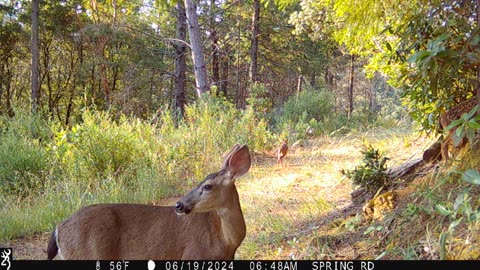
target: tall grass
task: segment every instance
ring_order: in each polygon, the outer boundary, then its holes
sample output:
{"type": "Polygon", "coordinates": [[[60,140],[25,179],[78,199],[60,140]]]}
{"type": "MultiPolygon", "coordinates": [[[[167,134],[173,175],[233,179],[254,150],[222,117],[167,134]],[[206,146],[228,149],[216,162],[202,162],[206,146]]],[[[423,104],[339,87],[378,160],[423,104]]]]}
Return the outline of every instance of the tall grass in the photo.
{"type": "Polygon", "coordinates": [[[51,230],[55,224],[83,206],[95,203],[154,203],[166,196],[180,194],[193,187],[208,173],[218,169],[221,163],[221,156],[236,143],[248,143],[252,151],[271,147],[275,137],[268,131],[264,121],[256,119],[252,110],[238,111],[229,102],[211,97],[205,99],[186,107],[186,120],[175,126],[171,111],[166,109],[155,125],[134,118],[122,117],[115,119],[107,112],[96,112],[86,111],[82,116],[82,121],[67,129],[56,123],[49,123],[35,116],[23,114],[17,118],[2,118],[0,138],[0,179],[2,186],[8,186],[0,191],[0,240],[51,230]]]}

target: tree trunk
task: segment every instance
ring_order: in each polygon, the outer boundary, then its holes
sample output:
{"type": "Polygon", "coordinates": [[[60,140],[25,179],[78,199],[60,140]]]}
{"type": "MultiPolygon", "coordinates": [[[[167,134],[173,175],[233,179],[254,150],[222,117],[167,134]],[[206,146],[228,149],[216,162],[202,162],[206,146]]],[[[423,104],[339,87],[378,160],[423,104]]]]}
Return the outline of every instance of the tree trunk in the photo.
{"type": "Polygon", "coordinates": [[[213,80],[212,84],[217,86],[218,87],[220,79],[219,69],[219,62],[218,43],[218,39],[216,36],[216,31],[212,29],[212,33],[211,35],[213,40],[212,49],[212,80],[213,80]]]}
{"type": "Polygon", "coordinates": [[[313,89],[317,88],[316,87],[316,71],[314,70],[312,70],[310,76],[310,87],[313,89]]]}
{"type": "Polygon", "coordinates": [[[12,87],[12,81],[13,73],[9,63],[11,58],[8,54],[5,58],[5,63],[1,65],[0,76],[1,76],[0,83],[0,114],[8,113],[6,114],[12,118],[15,114],[11,104],[12,92],[11,85],[12,87]],[[4,108],[2,104],[3,90],[5,90],[5,106],[4,108]]]}
{"type": "Polygon", "coordinates": [[[31,106],[32,112],[36,113],[38,109],[39,105],[39,100],[40,96],[39,89],[39,45],[39,0],[32,0],[32,14],[31,12],[32,20],[31,45],[32,62],[31,65],[31,100],[32,104],[31,106]]]}
{"type": "Polygon", "coordinates": [[[298,75],[297,82],[297,94],[299,94],[302,89],[302,83],[303,79],[302,75],[298,75]]]}
{"type": "Polygon", "coordinates": [[[105,63],[102,62],[107,60],[106,59],[104,56],[100,65],[99,72],[101,83],[101,87],[103,88],[104,94],[105,104],[105,108],[106,110],[110,109],[111,103],[110,87],[108,82],[107,73],[107,67],[105,63]]]}
{"type": "MultiPolygon", "coordinates": [[[[477,103],[480,104],[480,66],[478,67],[477,68],[477,78],[476,87],[477,103]]],[[[477,19],[477,28],[480,28],[480,0],[478,0],[476,1],[477,5],[477,19]]],[[[480,114],[480,105],[477,109],[477,113],[478,111],[480,114]]]]}
{"type": "Polygon", "coordinates": [[[54,92],[52,85],[51,73],[49,67],[51,65],[50,60],[49,42],[45,42],[44,41],[42,50],[43,54],[43,69],[42,80],[40,81],[44,82],[45,91],[44,92],[44,97],[47,98],[48,110],[49,113],[52,118],[54,117],[54,111],[53,90],[54,92]]]}
{"type": "Polygon", "coordinates": [[[227,93],[229,74],[229,59],[228,52],[223,52],[222,55],[222,60],[221,65],[222,75],[220,85],[220,89],[222,92],[224,97],[228,96],[227,95],[227,93]]]}
{"type": "Polygon", "coordinates": [[[353,112],[354,107],[353,100],[353,94],[354,70],[354,61],[355,57],[352,53],[351,58],[351,64],[350,77],[350,81],[348,93],[349,109],[348,114],[348,118],[350,118],[353,112]]]}
{"type": "Polygon", "coordinates": [[[176,39],[179,40],[174,43],[175,51],[175,93],[174,93],[176,112],[176,118],[177,122],[184,117],[184,109],[186,101],[185,93],[186,73],[186,13],[184,4],[182,1],[178,1],[176,7],[177,11],[176,32],[176,39]]]}
{"type": "Polygon", "coordinates": [[[218,38],[216,28],[216,23],[215,8],[216,6],[215,1],[217,0],[211,0],[210,7],[211,11],[210,18],[210,30],[211,32],[210,37],[212,41],[211,51],[212,55],[212,85],[213,85],[217,86],[217,90],[215,94],[217,95],[219,94],[219,90],[218,88],[220,79],[219,68],[220,70],[219,63],[219,55],[218,38]]]}
{"type": "MultiPolygon", "coordinates": [[[[334,75],[330,68],[329,64],[325,65],[325,71],[324,76],[325,82],[327,86],[328,90],[329,90],[333,92],[335,88],[334,83],[334,75]]],[[[327,57],[329,57],[328,55],[327,57]]]]}
{"type": "Polygon", "coordinates": [[[197,95],[201,98],[202,94],[209,90],[207,79],[207,75],[206,68],[202,46],[201,41],[201,35],[194,0],[185,0],[186,15],[188,24],[188,29],[191,46],[192,56],[194,66],[194,70],[196,81],[197,95]]]}
{"type": "Polygon", "coordinates": [[[252,29],[251,43],[250,50],[250,56],[251,60],[249,72],[249,78],[252,84],[258,81],[257,62],[258,46],[259,26],[260,4],[260,0],[254,0],[253,3],[254,13],[253,13],[251,29],[252,29]]]}

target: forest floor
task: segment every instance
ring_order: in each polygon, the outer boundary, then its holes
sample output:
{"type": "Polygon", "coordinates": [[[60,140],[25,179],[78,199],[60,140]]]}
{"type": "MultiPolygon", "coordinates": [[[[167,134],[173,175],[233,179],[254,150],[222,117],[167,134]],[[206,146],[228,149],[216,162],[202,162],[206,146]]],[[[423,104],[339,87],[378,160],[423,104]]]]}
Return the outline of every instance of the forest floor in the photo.
{"type": "MultiPolygon", "coordinates": [[[[282,166],[277,163],[273,153],[254,153],[253,158],[253,165],[248,174],[236,181],[247,226],[247,236],[237,251],[235,259],[335,259],[339,260],[358,259],[373,259],[382,252],[375,249],[375,242],[363,233],[371,225],[362,218],[362,205],[352,205],[350,194],[354,189],[351,182],[340,173],[341,169],[351,170],[361,163],[362,156],[361,151],[366,143],[381,151],[390,159],[387,165],[391,167],[400,165],[409,160],[420,157],[433,140],[408,131],[396,130],[377,130],[366,133],[349,135],[342,137],[322,137],[303,141],[303,146],[291,147],[282,166]]],[[[13,248],[14,259],[46,259],[45,251],[51,231],[12,240],[5,245],[13,248]]],[[[162,200],[155,204],[170,205],[179,197],[162,200]]],[[[407,200],[408,189],[403,192],[399,200],[407,200]]]]}

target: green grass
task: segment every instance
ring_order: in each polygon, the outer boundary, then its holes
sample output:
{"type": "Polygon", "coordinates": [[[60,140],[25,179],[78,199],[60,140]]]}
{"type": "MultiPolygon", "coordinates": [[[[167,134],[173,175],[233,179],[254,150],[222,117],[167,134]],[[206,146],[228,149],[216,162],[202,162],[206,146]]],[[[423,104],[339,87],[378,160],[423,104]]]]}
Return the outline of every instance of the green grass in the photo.
{"type": "Polygon", "coordinates": [[[83,186],[72,180],[68,181],[58,182],[51,180],[47,185],[47,190],[55,190],[55,192],[46,192],[40,196],[33,195],[20,201],[16,201],[12,199],[5,198],[0,210],[0,214],[3,218],[0,221],[0,231],[1,239],[5,241],[13,238],[31,235],[33,233],[50,231],[54,228],[55,224],[64,219],[80,208],[87,205],[99,203],[137,203],[154,202],[159,200],[171,192],[170,188],[162,185],[162,181],[158,179],[145,177],[143,183],[135,189],[129,189],[117,184],[112,181],[106,181],[100,184],[98,188],[94,190],[85,190],[83,186]]]}

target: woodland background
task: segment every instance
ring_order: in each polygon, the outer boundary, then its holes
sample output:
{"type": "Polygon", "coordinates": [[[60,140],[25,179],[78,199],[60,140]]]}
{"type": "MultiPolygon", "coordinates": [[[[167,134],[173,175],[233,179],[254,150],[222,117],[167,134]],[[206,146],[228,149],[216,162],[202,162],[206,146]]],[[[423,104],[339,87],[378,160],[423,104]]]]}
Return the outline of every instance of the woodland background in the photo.
{"type": "MultiPolygon", "coordinates": [[[[248,143],[254,153],[271,152],[281,140],[287,139],[292,143],[301,139],[343,136],[347,138],[353,132],[365,132],[379,128],[413,130],[436,136],[439,130],[438,116],[460,101],[480,95],[479,79],[480,51],[480,0],[455,1],[297,0],[187,0],[183,1],[139,0],[65,0],[52,1],[0,0],[0,189],[1,221],[0,239],[9,239],[51,229],[54,224],[83,205],[99,202],[151,202],[187,190],[208,172],[216,168],[223,152],[237,142],[248,143]]],[[[480,127],[474,114],[460,124],[463,137],[480,127]]]]}

